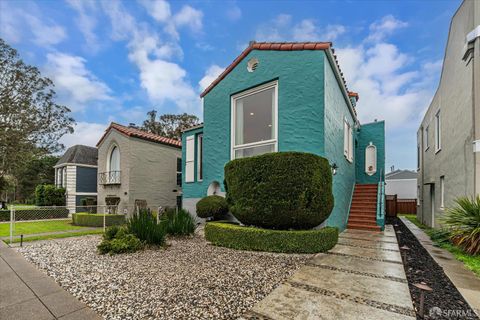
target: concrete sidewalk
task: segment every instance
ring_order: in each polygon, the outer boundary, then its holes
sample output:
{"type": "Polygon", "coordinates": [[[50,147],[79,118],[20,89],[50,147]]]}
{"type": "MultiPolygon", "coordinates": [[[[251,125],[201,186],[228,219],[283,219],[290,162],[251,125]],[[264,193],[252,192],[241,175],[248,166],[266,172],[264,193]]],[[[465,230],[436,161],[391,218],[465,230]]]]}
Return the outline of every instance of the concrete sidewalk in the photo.
{"type": "Polygon", "coordinates": [[[295,319],[399,319],[415,319],[415,314],[395,234],[391,226],[387,226],[385,231],[381,232],[351,230],[347,230],[340,235],[339,242],[335,247],[326,254],[318,254],[284,283],[277,288],[243,317],[245,319],[276,319],[280,320],[295,319]]]}
{"type": "Polygon", "coordinates": [[[415,236],[430,255],[434,259],[438,265],[442,267],[444,272],[454,285],[476,314],[480,316],[480,279],[470,270],[465,267],[463,263],[459,261],[448,251],[439,247],[434,246],[433,242],[427,234],[410,221],[404,217],[399,217],[405,225],[415,236]]]}
{"type": "Polygon", "coordinates": [[[50,278],[25,260],[23,256],[7,246],[3,241],[0,241],[0,319],[5,320],[13,319],[16,320],[44,320],[51,319],[74,320],[101,319],[98,315],[59,286],[50,278]]]}

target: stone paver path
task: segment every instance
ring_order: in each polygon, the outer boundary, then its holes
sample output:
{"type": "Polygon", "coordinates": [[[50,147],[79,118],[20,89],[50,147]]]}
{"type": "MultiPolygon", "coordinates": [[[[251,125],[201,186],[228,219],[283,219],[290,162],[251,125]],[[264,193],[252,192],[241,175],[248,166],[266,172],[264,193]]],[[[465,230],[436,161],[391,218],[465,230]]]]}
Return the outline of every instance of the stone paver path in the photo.
{"type": "Polygon", "coordinates": [[[243,317],[246,318],[287,320],[292,319],[416,319],[398,245],[392,226],[386,226],[385,231],[379,232],[352,230],[346,230],[340,236],[338,244],[326,254],[318,254],[284,283],[278,287],[243,317]]]}
{"type": "Polygon", "coordinates": [[[50,278],[25,260],[23,256],[7,246],[3,241],[0,241],[0,319],[5,320],[11,319],[18,320],[48,320],[52,319],[73,320],[92,320],[101,319],[98,315],[70,294],[64,290],[50,278]]]}

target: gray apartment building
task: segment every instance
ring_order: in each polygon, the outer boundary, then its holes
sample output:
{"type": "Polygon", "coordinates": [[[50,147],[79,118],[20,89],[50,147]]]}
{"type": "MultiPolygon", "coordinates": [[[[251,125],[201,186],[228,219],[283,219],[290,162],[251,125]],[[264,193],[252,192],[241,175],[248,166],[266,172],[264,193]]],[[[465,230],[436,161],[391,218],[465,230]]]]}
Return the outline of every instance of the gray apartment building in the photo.
{"type": "Polygon", "coordinates": [[[454,15],[451,21],[440,81],[437,90],[417,132],[418,194],[418,204],[417,217],[428,226],[439,226],[445,209],[453,205],[456,198],[462,196],[474,196],[480,194],[480,1],[465,0],[454,15]]]}
{"type": "Polygon", "coordinates": [[[181,202],[181,142],[174,139],[167,138],[137,129],[139,128],[124,126],[113,122],[106,130],[97,145],[98,149],[98,205],[118,205],[119,210],[131,212],[136,205],[146,205],[151,208],[164,207],[174,207],[181,202]]]}

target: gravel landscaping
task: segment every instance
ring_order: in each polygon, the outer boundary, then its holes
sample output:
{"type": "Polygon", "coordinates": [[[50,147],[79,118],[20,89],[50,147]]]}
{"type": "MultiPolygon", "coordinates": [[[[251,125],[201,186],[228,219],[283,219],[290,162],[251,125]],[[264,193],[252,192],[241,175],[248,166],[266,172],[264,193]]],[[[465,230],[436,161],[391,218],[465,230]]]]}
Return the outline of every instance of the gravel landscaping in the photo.
{"type": "Polygon", "coordinates": [[[269,253],[240,251],[213,246],[207,243],[201,235],[188,238],[169,239],[167,248],[150,249],[132,254],[108,255],[101,256],[96,253],[96,246],[100,241],[100,236],[89,236],[36,243],[17,249],[30,261],[57,281],[60,285],[107,319],[229,319],[236,318],[251,308],[257,302],[263,298],[307,261],[311,255],[269,253]]]}
{"type": "MultiPolygon", "coordinates": [[[[434,290],[426,294],[424,303],[425,319],[478,319],[474,312],[463,298],[456,288],[445,274],[442,269],[434,260],[399,218],[392,219],[400,248],[405,245],[411,249],[407,251],[404,266],[414,306],[418,313],[420,300],[420,290],[412,284],[425,283],[434,290]],[[451,314],[437,314],[428,312],[433,308],[447,312],[451,314]]],[[[418,314],[416,319],[422,319],[418,314]]]]}

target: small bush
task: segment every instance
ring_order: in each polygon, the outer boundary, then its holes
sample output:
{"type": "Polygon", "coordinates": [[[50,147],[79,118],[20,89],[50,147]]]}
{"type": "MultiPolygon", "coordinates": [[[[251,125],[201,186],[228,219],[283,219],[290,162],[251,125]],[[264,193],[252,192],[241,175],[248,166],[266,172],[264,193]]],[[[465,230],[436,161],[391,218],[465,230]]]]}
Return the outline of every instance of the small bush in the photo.
{"type": "Polygon", "coordinates": [[[112,226],[111,226],[106,229],[104,234],[103,238],[107,240],[112,240],[116,235],[119,232],[120,228],[120,227],[116,225],[112,226]]]}
{"type": "Polygon", "coordinates": [[[167,209],[167,210],[162,217],[163,223],[165,223],[168,234],[177,236],[190,235],[194,233],[196,227],[196,223],[194,219],[189,212],[183,209],[177,211],[176,209],[167,209]]]}
{"type": "Polygon", "coordinates": [[[156,217],[152,214],[150,210],[142,209],[139,213],[135,213],[127,222],[127,228],[128,232],[133,234],[141,240],[148,244],[163,245],[165,241],[167,230],[165,223],[157,223],[156,217]]]}
{"type": "Polygon", "coordinates": [[[433,241],[438,244],[442,244],[451,243],[450,241],[451,233],[449,230],[445,229],[432,229],[427,231],[428,234],[433,241]]]}
{"type": "Polygon", "coordinates": [[[276,152],[253,157],[231,160],[225,167],[225,181],[228,205],[231,213],[245,225],[251,225],[271,229],[310,229],[319,225],[328,218],[333,208],[334,202],[332,190],[332,174],[330,165],[327,159],[313,154],[293,152],[276,152]]]}
{"type": "Polygon", "coordinates": [[[212,195],[203,198],[197,202],[196,206],[196,210],[197,214],[200,218],[213,218],[217,220],[223,218],[228,212],[228,204],[225,198],[217,195],[212,195]]]}
{"type": "Polygon", "coordinates": [[[97,247],[99,254],[114,254],[135,252],[144,248],[144,243],[134,235],[127,232],[125,228],[114,227],[110,227],[104,235],[103,240],[97,247]]]}
{"type": "Polygon", "coordinates": [[[451,239],[454,244],[465,250],[468,254],[475,255],[480,254],[480,196],[471,199],[464,197],[455,200],[456,206],[447,210],[444,221],[447,226],[451,228],[451,239]]]}
{"type": "Polygon", "coordinates": [[[338,228],[328,227],[316,230],[294,230],[290,231],[284,230],[273,230],[242,226],[229,223],[219,222],[208,222],[205,227],[205,238],[213,244],[220,246],[243,250],[294,253],[312,253],[325,252],[334,247],[338,240],[338,228]]]}
{"type": "Polygon", "coordinates": [[[125,216],[118,214],[100,214],[78,213],[74,213],[72,216],[72,223],[78,226],[99,227],[103,227],[104,221],[104,215],[105,217],[105,222],[106,226],[121,225],[125,223],[125,216]]]}

